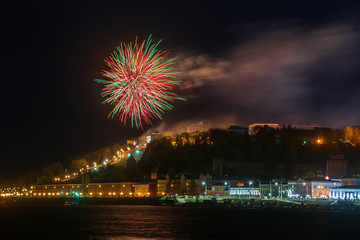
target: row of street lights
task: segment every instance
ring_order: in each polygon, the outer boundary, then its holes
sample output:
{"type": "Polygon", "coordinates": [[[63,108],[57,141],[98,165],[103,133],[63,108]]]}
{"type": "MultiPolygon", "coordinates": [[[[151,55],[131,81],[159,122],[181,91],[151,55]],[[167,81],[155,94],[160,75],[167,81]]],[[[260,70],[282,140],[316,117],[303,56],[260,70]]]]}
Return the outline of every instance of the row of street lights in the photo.
{"type": "MultiPolygon", "coordinates": [[[[99,167],[100,167],[105,166],[108,164],[111,164],[107,158],[103,163],[101,166],[101,164],[98,166],[96,162],[93,163],[93,167],[90,167],[88,164],[86,167],[86,170],[90,170],[92,169],[95,171],[97,171],[99,167]]],[[[73,177],[70,174],[69,176],[66,168],[65,171],[66,175],[65,175],[63,180],[59,177],[56,177],[55,176],[54,181],[66,181],[78,175],[78,173],[73,173],[73,177]]],[[[126,152],[122,149],[119,150],[121,151],[117,151],[117,154],[119,158],[124,158],[124,156],[126,152]]],[[[139,154],[141,152],[139,148],[138,150],[138,146],[136,146],[135,154],[139,154]]],[[[83,174],[85,170],[84,168],[82,168],[78,170],[80,174],[83,174]]],[[[113,164],[118,161],[116,156],[114,154],[114,159],[115,159],[113,164]]],[[[130,157],[131,155],[132,154],[128,152],[126,157],[130,157]]],[[[128,146],[127,150],[130,151],[130,149],[128,146]]]]}

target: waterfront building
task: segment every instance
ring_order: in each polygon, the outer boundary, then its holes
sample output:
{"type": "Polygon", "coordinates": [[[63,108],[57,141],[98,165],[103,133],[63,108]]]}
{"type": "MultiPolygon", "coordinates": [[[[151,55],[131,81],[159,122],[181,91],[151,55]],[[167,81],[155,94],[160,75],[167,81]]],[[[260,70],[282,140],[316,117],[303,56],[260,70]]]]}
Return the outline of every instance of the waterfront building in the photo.
{"type": "Polygon", "coordinates": [[[45,185],[35,185],[30,187],[29,194],[30,197],[67,197],[82,196],[83,194],[82,184],[47,184],[45,185]]]}
{"type": "Polygon", "coordinates": [[[288,183],[283,183],[280,181],[271,181],[269,182],[263,182],[259,183],[260,196],[263,198],[271,198],[269,199],[276,198],[282,198],[287,196],[288,183]]]}
{"type": "Polygon", "coordinates": [[[137,197],[146,197],[150,196],[150,191],[149,184],[136,184],[134,190],[137,197]]]}
{"type": "Polygon", "coordinates": [[[207,189],[211,189],[211,185],[212,181],[211,175],[204,175],[200,174],[199,178],[195,178],[191,177],[187,179],[183,173],[179,176],[176,176],[172,178],[167,174],[166,179],[157,179],[157,185],[156,195],[161,196],[169,194],[170,195],[188,195],[192,196],[203,195],[207,189]]]}
{"type": "Polygon", "coordinates": [[[165,183],[167,183],[166,179],[157,179],[157,196],[160,196],[164,195],[168,193],[167,184],[165,183]]]}
{"type": "Polygon", "coordinates": [[[206,192],[207,194],[205,195],[216,196],[229,196],[229,189],[230,189],[229,185],[222,185],[224,184],[218,185],[214,185],[214,183],[211,187],[211,190],[207,190],[206,192]]]}
{"type": "Polygon", "coordinates": [[[360,178],[342,178],[341,181],[343,186],[346,185],[360,185],[360,178]]]}
{"type": "Polygon", "coordinates": [[[310,198],[311,196],[311,188],[310,190],[311,185],[311,181],[306,181],[302,179],[297,179],[299,180],[294,180],[288,181],[288,183],[287,196],[291,198],[310,198]]]}
{"type": "Polygon", "coordinates": [[[249,198],[247,199],[256,198],[260,198],[260,189],[258,188],[243,187],[239,187],[235,188],[236,187],[231,187],[230,190],[230,198],[245,198],[243,199],[249,198]]]}
{"type": "Polygon", "coordinates": [[[238,178],[230,177],[213,177],[212,180],[212,185],[221,185],[229,187],[231,186],[235,186],[239,183],[239,179],[238,178]]]}
{"type": "Polygon", "coordinates": [[[134,182],[127,181],[125,182],[101,183],[88,183],[87,185],[81,184],[59,184],[37,185],[31,186],[29,192],[29,197],[102,197],[134,197],[136,196],[141,197],[156,196],[156,183],[152,183],[134,182]]]}
{"type": "Polygon", "coordinates": [[[355,201],[360,201],[360,185],[347,185],[345,186],[338,187],[334,188],[331,188],[329,191],[329,198],[332,199],[344,200],[355,201]]]}
{"type": "Polygon", "coordinates": [[[135,190],[135,184],[140,184],[137,182],[117,182],[115,183],[89,183],[88,186],[88,197],[107,197],[126,196],[134,196],[135,190]]]}

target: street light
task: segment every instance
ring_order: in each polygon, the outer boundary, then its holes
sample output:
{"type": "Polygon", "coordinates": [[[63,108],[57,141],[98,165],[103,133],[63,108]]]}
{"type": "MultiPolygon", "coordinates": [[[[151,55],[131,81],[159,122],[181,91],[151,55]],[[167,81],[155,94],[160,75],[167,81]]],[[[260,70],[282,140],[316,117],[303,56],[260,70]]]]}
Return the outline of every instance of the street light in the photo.
{"type": "Polygon", "coordinates": [[[251,189],[252,181],[250,181],[249,184],[249,200],[251,196],[251,189]]]}
{"type": "Polygon", "coordinates": [[[203,192],[205,196],[206,193],[206,185],[205,187],[206,184],[204,180],[202,183],[202,184],[204,187],[204,191],[203,192]]]}
{"type": "Polygon", "coordinates": [[[261,181],[259,181],[259,199],[261,199],[261,181]]]}

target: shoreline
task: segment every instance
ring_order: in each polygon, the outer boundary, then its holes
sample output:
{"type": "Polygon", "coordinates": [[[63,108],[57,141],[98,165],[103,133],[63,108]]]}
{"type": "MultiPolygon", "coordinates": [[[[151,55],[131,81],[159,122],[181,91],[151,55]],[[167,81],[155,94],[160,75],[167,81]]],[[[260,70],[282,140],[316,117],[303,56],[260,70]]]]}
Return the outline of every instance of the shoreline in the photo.
{"type": "Polygon", "coordinates": [[[331,205],[329,202],[315,202],[300,204],[297,202],[284,202],[273,200],[266,200],[268,201],[261,200],[255,201],[234,199],[238,201],[221,202],[221,203],[212,201],[204,202],[194,202],[180,203],[175,201],[169,202],[162,201],[160,197],[155,197],[137,198],[131,197],[133,198],[27,198],[5,199],[0,199],[0,208],[15,207],[24,207],[28,206],[30,207],[63,206],[68,206],[70,207],[75,206],[108,205],[114,205],[145,206],[143,205],[152,206],[169,206],[189,208],[226,208],[230,210],[236,209],[237,210],[241,209],[256,210],[281,210],[304,211],[317,211],[350,212],[360,213],[360,206],[350,202],[340,202],[331,205]]]}

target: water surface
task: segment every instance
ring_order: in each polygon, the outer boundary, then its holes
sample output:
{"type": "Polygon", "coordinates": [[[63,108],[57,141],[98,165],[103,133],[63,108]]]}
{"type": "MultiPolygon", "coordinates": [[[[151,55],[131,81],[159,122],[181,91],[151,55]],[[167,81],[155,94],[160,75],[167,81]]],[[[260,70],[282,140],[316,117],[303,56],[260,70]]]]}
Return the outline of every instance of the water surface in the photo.
{"type": "Polygon", "coordinates": [[[113,205],[100,205],[58,206],[13,206],[0,208],[0,221],[1,239],[116,239],[291,239],[360,239],[360,214],[352,212],[281,210],[211,208],[201,208],[166,206],[135,206],[113,205]]]}

